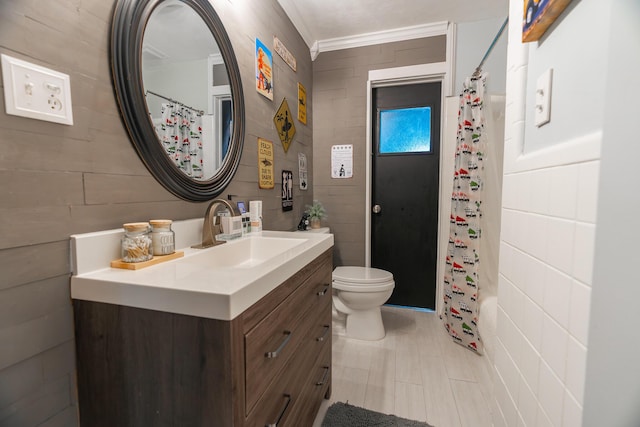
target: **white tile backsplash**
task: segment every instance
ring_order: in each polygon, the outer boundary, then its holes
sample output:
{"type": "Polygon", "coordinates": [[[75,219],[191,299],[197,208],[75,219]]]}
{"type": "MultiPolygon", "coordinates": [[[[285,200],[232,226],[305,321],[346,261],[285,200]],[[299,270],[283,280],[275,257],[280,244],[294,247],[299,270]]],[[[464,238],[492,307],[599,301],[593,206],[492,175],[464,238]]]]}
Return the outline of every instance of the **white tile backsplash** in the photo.
{"type": "Polygon", "coordinates": [[[542,363],[540,368],[539,381],[539,393],[538,398],[544,412],[551,422],[553,426],[560,426],[562,421],[564,395],[565,389],[563,384],[546,363],[542,363]]]}
{"type": "Polygon", "coordinates": [[[573,280],[570,276],[553,268],[549,267],[547,271],[543,304],[543,309],[566,330],[569,324],[569,317],[571,293],[573,280]]]}
{"type": "Polygon", "coordinates": [[[501,241],[499,293],[499,311],[497,329],[497,336],[504,352],[499,361],[505,383],[496,395],[496,401],[507,425],[570,426],[579,425],[581,419],[588,331],[595,229],[595,210],[599,161],[586,162],[511,173],[505,176],[510,181],[507,198],[509,206],[504,206],[501,241]],[[515,378],[519,378],[518,389],[513,390],[515,378]]]}
{"type": "Polygon", "coordinates": [[[551,242],[555,240],[550,229],[550,222],[548,218],[544,216],[536,214],[523,214],[526,218],[522,225],[520,232],[523,236],[526,236],[522,246],[523,250],[536,258],[544,260],[549,252],[548,246],[552,244],[551,242]]]}
{"type": "Polygon", "coordinates": [[[514,396],[516,396],[519,387],[520,375],[516,366],[511,356],[501,342],[498,342],[496,346],[495,359],[495,368],[503,380],[507,389],[514,396]]]}
{"type": "Polygon", "coordinates": [[[518,417],[517,414],[517,409],[514,401],[500,375],[498,373],[495,378],[494,385],[495,397],[499,405],[503,421],[494,422],[495,425],[501,425],[512,426],[516,425],[518,417]]]}
{"type": "Polygon", "coordinates": [[[577,402],[570,393],[566,392],[565,395],[563,415],[562,427],[578,427],[582,426],[582,405],[577,402]]]}
{"type": "Polygon", "coordinates": [[[518,399],[518,407],[522,420],[526,426],[531,426],[535,425],[538,405],[538,401],[535,394],[522,376],[519,384],[518,399]]]}
{"type": "Polygon", "coordinates": [[[550,174],[545,170],[536,171],[523,173],[520,175],[528,176],[530,177],[530,181],[529,191],[527,192],[528,202],[519,208],[534,213],[543,213],[547,211],[549,204],[549,194],[550,174]]]}
{"type": "Polygon", "coordinates": [[[538,391],[538,382],[541,359],[539,352],[529,343],[527,342],[523,350],[518,367],[522,376],[523,380],[527,383],[530,390],[537,395],[538,391]]]}
{"type": "Polygon", "coordinates": [[[574,257],[572,271],[574,277],[582,282],[591,286],[592,280],[593,265],[595,244],[595,224],[577,222],[575,230],[574,257]]]}
{"type": "Polygon", "coordinates": [[[538,352],[541,350],[542,342],[543,320],[544,313],[540,305],[537,304],[529,298],[523,306],[523,324],[522,331],[524,335],[531,344],[538,352]]]}
{"type": "Polygon", "coordinates": [[[537,259],[529,256],[527,256],[525,260],[525,275],[524,279],[525,293],[534,303],[540,306],[543,306],[545,283],[547,273],[548,265],[537,259]]]}
{"type": "MultiPolygon", "coordinates": [[[[581,423],[582,408],[574,393],[580,393],[583,378],[581,353],[586,353],[590,300],[591,269],[593,262],[593,236],[598,200],[599,161],[602,133],[599,129],[583,136],[578,128],[567,141],[559,141],[551,148],[530,152],[524,151],[530,135],[532,139],[542,137],[546,129],[534,130],[535,135],[525,134],[525,121],[532,108],[526,88],[530,79],[528,61],[549,50],[534,43],[522,43],[520,24],[522,1],[510,0],[510,16],[506,90],[504,172],[505,181],[499,274],[503,276],[498,287],[508,286],[499,299],[501,313],[498,318],[497,341],[502,343],[519,373],[520,383],[517,391],[507,388],[498,374],[495,383],[497,410],[493,421],[496,426],[578,427],[581,423]],[[514,314],[522,306],[522,317],[514,314]],[[523,291],[522,298],[517,297],[517,289],[523,291]],[[512,322],[501,326],[501,321],[512,322]]],[[[508,374],[510,384],[514,375],[512,365],[508,374]]],[[[502,359],[503,371],[507,372],[506,362],[502,359]]],[[[556,120],[555,126],[563,126],[556,120]]]]}
{"type": "Polygon", "coordinates": [[[520,328],[522,323],[523,315],[524,294],[509,281],[500,276],[499,281],[500,285],[498,287],[498,299],[505,302],[501,306],[506,309],[507,314],[518,328],[520,328]]]}
{"type": "Polygon", "coordinates": [[[538,413],[536,418],[536,422],[535,426],[538,427],[559,427],[554,425],[547,414],[541,406],[539,404],[538,409],[538,413]]]}
{"type": "Polygon", "coordinates": [[[578,178],[576,217],[577,220],[591,223],[595,223],[596,219],[599,173],[600,161],[591,161],[579,165],[578,178]]]}
{"type": "Polygon", "coordinates": [[[499,329],[500,343],[502,344],[513,360],[519,360],[522,349],[519,345],[520,341],[520,332],[512,321],[499,306],[497,313],[497,328],[499,329]]]}
{"type": "Polygon", "coordinates": [[[565,374],[568,340],[569,337],[567,331],[563,328],[546,313],[543,317],[543,322],[542,341],[541,356],[552,369],[559,378],[563,379],[565,374]]]}
{"type": "Polygon", "coordinates": [[[586,366],[586,360],[587,354],[586,347],[570,336],[568,343],[566,362],[565,384],[567,389],[573,396],[576,401],[581,405],[583,404],[586,366]]]}
{"type": "Polygon", "coordinates": [[[570,275],[573,268],[575,221],[555,218],[546,218],[547,227],[545,233],[548,237],[548,244],[545,258],[542,259],[552,266],[570,275]]]}
{"type": "Polygon", "coordinates": [[[588,339],[588,332],[591,297],[591,288],[578,281],[574,281],[572,287],[571,303],[570,308],[569,330],[570,334],[574,337],[581,343],[586,346],[588,339]]]}
{"type": "Polygon", "coordinates": [[[570,165],[568,166],[556,167],[548,170],[549,182],[548,194],[549,196],[549,202],[548,209],[543,211],[546,214],[553,216],[569,219],[575,218],[576,214],[576,206],[578,182],[578,165],[570,165]]]}

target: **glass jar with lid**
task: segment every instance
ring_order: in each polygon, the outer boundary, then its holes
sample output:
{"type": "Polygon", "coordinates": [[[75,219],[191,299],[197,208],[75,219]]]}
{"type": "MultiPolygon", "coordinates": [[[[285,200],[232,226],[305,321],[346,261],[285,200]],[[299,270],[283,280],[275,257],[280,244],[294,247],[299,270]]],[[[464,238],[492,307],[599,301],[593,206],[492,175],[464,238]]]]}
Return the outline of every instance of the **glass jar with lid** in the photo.
{"type": "Polygon", "coordinates": [[[152,228],[151,235],[153,250],[153,255],[168,255],[175,252],[175,232],[171,229],[172,221],[170,220],[158,219],[160,220],[151,220],[150,223],[152,228]]]}
{"type": "Polygon", "coordinates": [[[150,233],[149,223],[145,222],[140,222],[136,223],[128,223],[123,225],[125,233],[121,241],[122,255],[122,261],[131,263],[147,261],[153,258],[153,251],[150,233]]]}

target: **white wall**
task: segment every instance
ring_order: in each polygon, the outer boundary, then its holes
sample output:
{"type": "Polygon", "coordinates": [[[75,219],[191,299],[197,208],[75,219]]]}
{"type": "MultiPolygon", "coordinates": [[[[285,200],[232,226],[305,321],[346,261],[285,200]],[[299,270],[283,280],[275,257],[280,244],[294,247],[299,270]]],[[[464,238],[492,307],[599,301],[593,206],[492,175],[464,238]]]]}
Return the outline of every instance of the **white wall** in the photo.
{"type": "MultiPolygon", "coordinates": [[[[505,17],[472,22],[457,23],[455,66],[454,96],[462,91],[464,80],[471,75],[479,64],[504,21],[505,17]]],[[[506,85],[507,29],[503,33],[483,65],[483,70],[488,73],[487,94],[504,94],[506,85]]]]}
{"type": "Polygon", "coordinates": [[[574,1],[561,20],[550,29],[541,42],[521,44],[522,0],[511,0],[510,23],[507,70],[507,93],[502,223],[499,276],[495,392],[497,407],[494,416],[495,426],[578,426],[582,424],[591,295],[598,201],[598,185],[604,108],[602,103],[590,103],[593,93],[591,87],[603,88],[606,72],[591,73],[589,86],[581,77],[585,63],[601,62],[608,49],[598,42],[589,49],[582,49],[584,24],[576,19],[600,23],[588,28],[589,38],[608,39],[608,2],[574,1]],[[538,71],[554,67],[554,80],[550,123],[542,128],[530,127],[530,117],[534,109],[532,79],[537,78],[538,71]],[[594,110],[587,127],[582,116],[562,113],[562,107],[576,105],[594,110]],[[576,61],[566,60],[574,51],[586,56],[576,61]],[[544,148],[535,144],[543,140],[553,142],[544,148]]]}
{"type": "Polygon", "coordinates": [[[603,58],[602,53],[607,51],[609,45],[610,11],[611,1],[583,2],[573,1],[560,18],[538,43],[533,43],[534,48],[529,50],[527,89],[528,108],[533,103],[537,78],[548,68],[553,68],[553,87],[551,99],[551,113],[554,119],[547,125],[537,128],[534,123],[534,108],[526,109],[525,152],[530,152],[561,143],[578,135],[593,132],[601,129],[604,110],[603,105],[605,93],[604,77],[610,65],[603,58]]]}
{"type": "MultiPolygon", "coordinates": [[[[180,102],[194,108],[204,111],[208,111],[208,92],[202,88],[208,88],[208,58],[197,60],[180,63],[174,63],[153,69],[145,69],[143,73],[143,78],[145,90],[150,90],[180,102]],[[167,82],[173,83],[169,86],[167,82]]],[[[160,107],[161,103],[166,101],[152,95],[148,95],[149,101],[149,105],[154,107],[151,113],[155,118],[160,115],[160,107]]]]}
{"type": "Polygon", "coordinates": [[[634,269],[638,262],[637,246],[640,239],[640,230],[637,225],[637,214],[640,210],[640,199],[634,185],[638,178],[636,124],[640,115],[640,87],[634,82],[640,69],[640,26],[640,3],[635,0],[613,0],[612,4],[610,44],[608,55],[602,55],[602,61],[608,64],[605,86],[605,105],[597,226],[590,329],[585,388],[583,426],[615,426],[634,427],[640,425],[640,331],[637,326],[637,305],[640,300],[640,287],[634,269]]]}

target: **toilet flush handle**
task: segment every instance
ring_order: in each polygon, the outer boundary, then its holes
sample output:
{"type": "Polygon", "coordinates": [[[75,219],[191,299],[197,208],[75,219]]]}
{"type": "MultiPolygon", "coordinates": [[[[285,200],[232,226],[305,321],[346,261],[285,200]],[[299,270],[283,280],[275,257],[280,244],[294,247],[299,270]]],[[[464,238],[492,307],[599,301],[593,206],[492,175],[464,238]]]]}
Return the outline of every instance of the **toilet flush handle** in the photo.
{"type": "Polygon", "coordinates": [[[381,211],[381,206],[377,204],[372,207],[372,212],[376,214],[380,213],[381,211]]]}

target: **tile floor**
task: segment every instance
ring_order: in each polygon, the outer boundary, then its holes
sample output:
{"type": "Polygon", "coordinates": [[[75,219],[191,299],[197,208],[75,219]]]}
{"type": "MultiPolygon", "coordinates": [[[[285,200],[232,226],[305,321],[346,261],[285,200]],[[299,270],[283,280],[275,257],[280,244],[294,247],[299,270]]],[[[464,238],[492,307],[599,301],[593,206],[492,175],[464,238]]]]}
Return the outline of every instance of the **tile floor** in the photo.
{"type": "Polygon", "coordinates": [[[370,342],[344,338],[344,326],[334,321],[332,395],[330,400],[323,402],[313,427],[319,427],[328,406],[335,401],[348,402],[353,405],[410,419],[424,421],[436,427],[480,427],[491,426],[492,380],[487,360],[452,342],[436,314],[386,306],[381,309],[387,335],[382,341],[370,342]]]}

